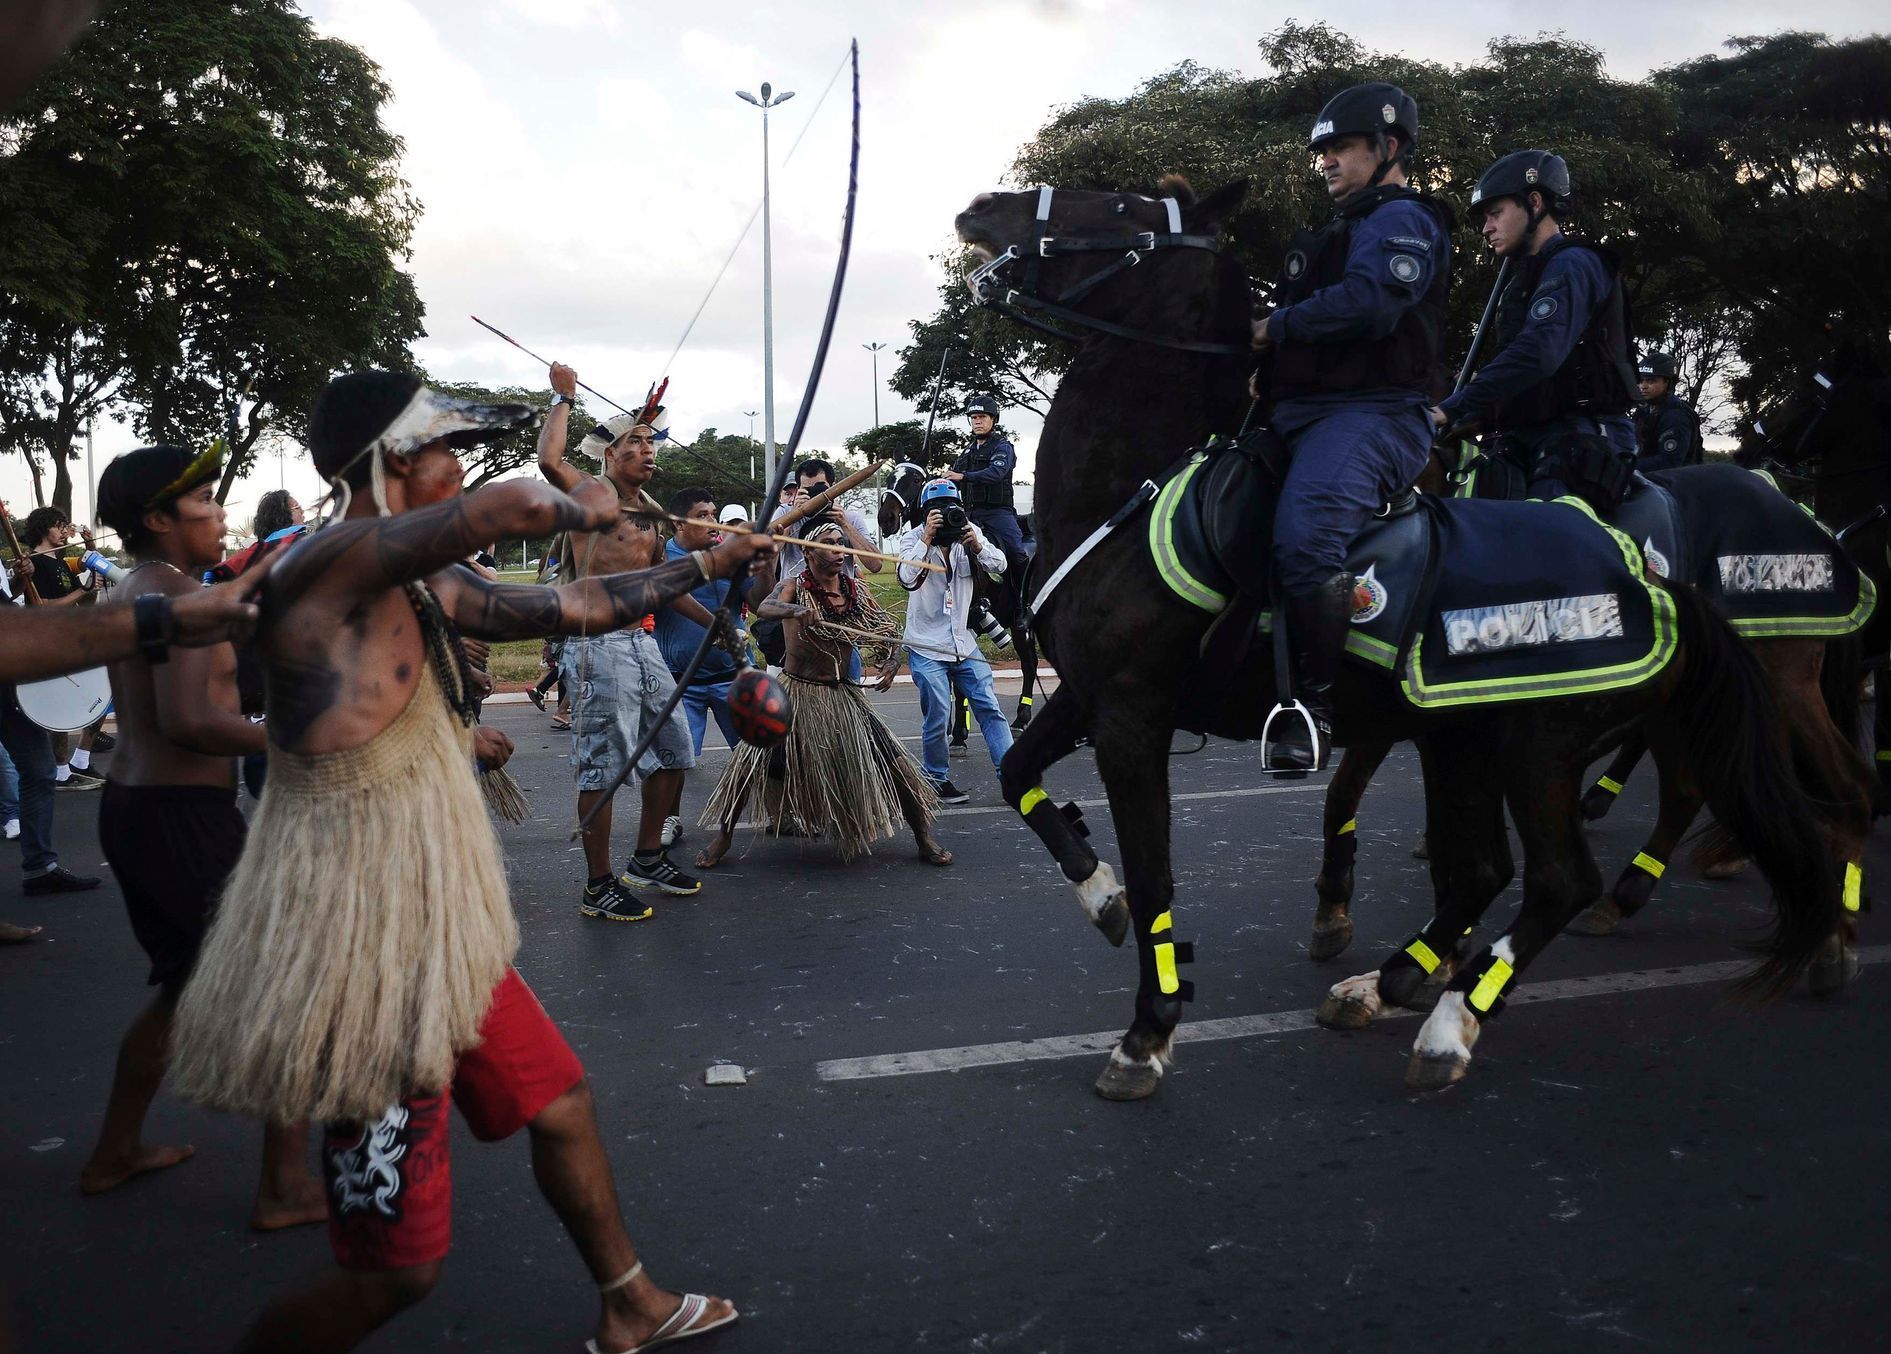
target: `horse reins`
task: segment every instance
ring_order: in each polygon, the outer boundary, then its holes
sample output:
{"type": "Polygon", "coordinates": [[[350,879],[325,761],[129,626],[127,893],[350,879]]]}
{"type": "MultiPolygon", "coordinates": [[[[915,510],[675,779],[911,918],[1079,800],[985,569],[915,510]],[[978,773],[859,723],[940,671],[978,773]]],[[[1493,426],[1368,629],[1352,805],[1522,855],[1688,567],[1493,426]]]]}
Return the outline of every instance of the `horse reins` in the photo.
{"type": "Polygon", "coordinates": [[[1179,339],[1097,318],[1074,308],[1075,303],[1105,283],[1139,265],[1148,254],[1169,249],[1195,249],[1218,255],[1222,246],[1215,236],[1183,232],[1179,200],[1170,196],[1160,200],[1168,215],[1168,232],[1142,231],[1114,235],[1058,237],[1049,232],[1049,219],[1055,188],[1040,187],[1035,222],[1038,236],[1028,256],[1013,245],[975,270],[966,279],[974,301],[1036,331],[1067,341],[1080,342],[1086,335],[1058,325],[1055,321],[1104,335],[1181,351],[1230,356],[1250,354],[1250,346],[1179,339]],[[1118,260],[1078,281],[1052,300],[1037,295],[1042,260],[1088,253],[1107,253],[1124,251],[1118,260]],[[1009,269],[1023,265],[1014,286],[1009,269]]]}

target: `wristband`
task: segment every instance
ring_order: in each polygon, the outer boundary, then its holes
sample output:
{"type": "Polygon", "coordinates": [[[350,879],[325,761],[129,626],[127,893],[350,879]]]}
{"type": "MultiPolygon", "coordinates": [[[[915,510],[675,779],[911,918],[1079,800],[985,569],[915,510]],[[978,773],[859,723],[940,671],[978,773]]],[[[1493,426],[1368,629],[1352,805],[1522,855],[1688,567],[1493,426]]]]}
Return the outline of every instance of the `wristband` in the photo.
{"type": "Polygon", "coordinates": [[[139,595],[133,602],[133,613],[136,638],[141,654],[148,663],[155,665],[168,662],[168,632],[171,620],[171,603],[165,595],[157,593],[139,595]]]}
{"type": "Polygon", "coordinates": [[[704,582],[714,581],[714,577],[707,552],[700,550],[695,550],[690,552],[691,557],[695,562],[702,576],[704,582]]]}

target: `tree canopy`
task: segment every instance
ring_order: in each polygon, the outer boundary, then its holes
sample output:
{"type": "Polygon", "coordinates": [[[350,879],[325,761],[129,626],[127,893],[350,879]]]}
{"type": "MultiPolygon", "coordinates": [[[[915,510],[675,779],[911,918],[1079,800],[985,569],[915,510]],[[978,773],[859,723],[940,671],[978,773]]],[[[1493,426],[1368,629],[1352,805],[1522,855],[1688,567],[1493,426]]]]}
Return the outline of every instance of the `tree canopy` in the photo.
{"type": "MultiPolygon", "coordinates": [[[[1184,172],[1202,193],[1246,176],[1252,189],[1226,230],[1259,291],[1276,276],[1287,240],[1300,223],[1321,221],[1331,211],[1305,151],[1307,131],[1325,100],[1346,85],[1375,78],[1396,82],[1419,101],[1421,123],[1412,182],[1461,209],[1480,171],[1500,154],[1531,145],[1565,156],[1578,188],[1572,228],[1621,251],[1639,341],[1678,352],[1683,392],[1698,397],[1728,388],[1746,409],[1794,380],[1841,331],[1882,350],[1891,318],[1891,259],[1876,238],[1891,175],[1891,39],[1836,41],[1808,32],[1731,40],[1727,50],[1628,82],[1608,76],[1599,49],[1559,36],[1492,41],[1480,61],[1454,66],[1375,51],[1325,25],[1289,23],[1259,41],[1270,72],[1255,80],[1186,62],[1120,98],[1090,98],[1061,109],[1016,154],[1013,183],[1150,192],[1165,173],[1184,172]]],[[[954,349],[945,384],[953,403],[984,388],[1010,403],[1042,408],[1068,355],[1063,346],[968,304],[961,256],[947,256],[939,310],[914,325],[892,383],[909,398],[929,391],[942,348],[954,349]]],[[[1461,358],[1496,272],[1477,233],[1461,219],[1446,350],[1461,358]]]]}
{"type": "Polygon", "coordinates": [[[219,496],[247,469],[266,431],[299,435],[319,389],[338,367],[411,365],[407,345],[422,333],[420,301],[403,265],[419,207],[395,171],[402,143],[380,124],[389,91],[372,61],[348,43],[321,37],[288,0],[123,0],[106,9],[80,44],[0,121],[0,449],[51,462],[56,504],[71,509],[70,460],[79,430],[109,402],[129,406],[138,434],[154,441],[200,443],[223,431],[234,410],[242,410],[219,496]]]}

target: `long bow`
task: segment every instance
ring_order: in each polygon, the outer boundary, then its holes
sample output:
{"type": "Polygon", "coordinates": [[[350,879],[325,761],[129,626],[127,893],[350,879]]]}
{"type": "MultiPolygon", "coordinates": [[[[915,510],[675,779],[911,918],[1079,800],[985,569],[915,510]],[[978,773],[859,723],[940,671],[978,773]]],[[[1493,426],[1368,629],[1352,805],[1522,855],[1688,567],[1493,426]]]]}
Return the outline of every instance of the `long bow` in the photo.
{"type": "MultiPolygon", "coordinates": [[[[856,211],[860,149],[861,104],[858,39],[849,44],[852,75],[852,108],[850,162],[840,247],[821,332],[809,376],[791,432],[763,501],[764,515],[779,501],[811,413],[835,327],[849,259],[856,211]]],[[[680,700],[730,616],[733,603],[743,594],[749,567],[746,562],[729,581],[731,585],[691,659],[676,677],[674,691],[588,815],[583,816],[571,837],[575,841],[639,763],[680,700]]],[[[738,668],[748,666],[747,653],[736,654],[738,668]]]]}

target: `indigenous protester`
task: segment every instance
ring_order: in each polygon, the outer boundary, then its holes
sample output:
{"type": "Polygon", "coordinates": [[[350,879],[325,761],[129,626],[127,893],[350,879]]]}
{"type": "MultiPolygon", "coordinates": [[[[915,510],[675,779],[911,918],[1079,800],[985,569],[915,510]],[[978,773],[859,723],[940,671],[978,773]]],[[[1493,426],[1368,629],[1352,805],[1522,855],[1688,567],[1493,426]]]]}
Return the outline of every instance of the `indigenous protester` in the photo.
{"type": "Polygon", "coordinates": [[[490,641],[618,629],[710,576],[725,576],[770,551],[766,539],[738,538],[690,559],[552,588],[496,584],[458,566],[483,540],[611,531],[622,519],[615,489],[581,477],[575,498],[532,480],[507,480],[464,495],[458,450],[512,431],[533,417],[527,405],[485,405],[443,396],[409,374],[369,371],[331,381],[309,421],[315,465],[335,488],[338,516],[272,565],[259,647],[268,671],[272,778],[177,1013],[172,1075],[192,1100],[281,1122],[307,1117],[328,1122],[322,1152],[337,1270],[271,1303],[242,1344],[245,1351],[346,1350],[431,1290],[449,1245],[451,1194],[446,1093],[483,1142],[529,1130],[535,1177],[576,1244],[602,1296],[592,1346],[613,1353],[714,1328],[737,1315],[724,1300],[662,1291],[651,1282],[626,1235],[582,1067],[510,962],[519,942],[499,850],[472,773],[473,714],[459,632],[490,641]]]}
{"type": "Polygon", "coordinates": [[[714,868],[730,848],[735,827],[752,796],[758,796],[778,835],[784,822],[833,841],[844,861],[870,851],[873,841],[893,836],[902,818],[913,832],[921,860],[934,865],[949,865],[952,858],[931,835],[938,799],[925,774],[846,673],[859,643],[874,656],[878,690],[888,690],[899,668],[899,624],[876,603],[866,586],[843,570],[846,556],[821,544],[844,545],[849,535],[840,524],[824,520],[807,533],[802,570],[784,580],[758,609],[758,615],[782,620],[787,655],[782,675],[795,713],[784,744],[773,752],[741,743],[702,816],[702,824],[719,826],[717,839],[696,859],[702,869],[714,868]]]}
{"type": "Polygon", "coordinates": [[[1517,467],[1531,497],[1552,498],[1594,486],[1619,502],[1637,446],[1630,410],[1637,393],[1636,369],[1630,355],[1628,306],[1621,278],[1621,261],[1613,251],[1564,233],[1563,222],[1573,211],[1573,184],[1566,161],[1547,150],[1531,149],[1504,155],[1485,170],[1472,193],[1471,210],[1492,252],[1511,264],[1512,275],[1499,299],[1492,324],[1495,348],[1470,382],[1431,411],[1439,429],[1453,424],[1490,434],[1488,449],[1517,467]]]}
{"type": "MultiPolygon", "coordinates": [[[[138,1174],[175,1165],[192,1155],[192,1147],[147,1145],[140,1134],[165,1071],[166,1049],[178,998],[194,966],[221,890],[240,856],[248,829],[235,801],[237,758],[262,750],[264,727],[245,718],[239,705],[236,651],[228,644],[171,653],[160,644],[110,665],[110,679],[122,742],[100,800],[99,833],[104,855],[118,880],[134,934],[151,961],[149,981],[159,992],[124,1034],[98,1143],[80,1175],[81,1190],[90,1195],[113,1189],[138,1174]]],[[[178,446],[154,446],[127,453],[108,465],[99,482],[99,513],[135,560],[119,607],[148,606],[147,596],[187,596],[198,591],[201,572],[220,560],[225,516],[214,495],[221,470],[217,448],[200,455],[178,446]]],[[[318,1222],[327,1216],[323,1191],[305,1167],[308,1125],[265,1122],[263,1167],[250,1224],[261,1231],[318,1222]]]]}
{"type": "Polygon", "coordinates": [[[1653,350],[1642,357],[1637,368],[1640,401],[1634,413],[1638,449],[1635,464],[1637,471],[1658,471],[1700,464],[1703,452],[1699,417],[1694,408],[1673,392],[1677,369],[1672,354],[1653,350]]]}
{"type": "MultiPolygon", "coordinates": [[[[623,923],[648,919],[655,910],[639,893],[694,894],[702,885],[672,864],[662,844],[663,823],[679,802],[686,771],[695,764],[686,717],[680,707],[670,710],[634,773],[641,779],[641,814],[634,853],[620,874],[613,874],[610,858],[613,786],[634,748],[653,727],[675,686],[655,637],[655,616],[648,612],[599,631],[583,631],[566,641],[562,657],[564,678],[573,696],[579,815],[594,815],[581,835],[588,875],[578,902],[582,915],[623,923]]],[[[589,475],[564,460],[568,421],[577,383],[574,369],[554,363],[549,374],[555,397],[538,441],[539,469],[552,484],[569,493],[590,485],[611,491],[621,510],[606,530],[573,530],[564,549],[563,576],[570,580],[648,568],[663,557],[662,508],[644,490],[655,470],[656,428],[624,414],[599,425],[580,443],[580,453],[603,464],[603,475],[589,475]]],[[[685,617],[706,628],[710,614],[682,589],[670,603],[685,617]]]]}
{"type": "MultiPolygon", "coordinates": [[[[693,755],[700,759],[709,716],[712,712],[729,748],[741,746],[728,705],[729,688],[736,671],[736,658],[719,646],[711,646],[690,683],[684,686],[681,703],[688,724],[693,755]]],[[[667,560],[686,558],[692,550],[710,549],[720,536],[715,530],[715,502],[707,488],[684,489],[672,497],[667,507],[671,517],[681,519],[665,549],[667,560]]],[[[707,628],[671,607],[657,613],[655,637],[672,676],[680,681],[707,628]]],[[[723,602],[732,586],[726,579],[704,581],[690,594],[712,616],[723,602]]],[[[682,837],[681,783],[662,828],[662,844],[666,849],[682,837]]]]}
{"type": "MultiPolygon", "coordinates": [[[[30,512],[21,525],[22,546],[27,550],[34,587],[42,605],[57,606],[88,605],[96,600],[96,574],[80,568],[76,576],[63,554],[76,533],[81,535],[88,551],[95,545],[89,529],[77,531],[64,512],[51,506],[30,512]]],[[[77,735],[78,747],[70,747],[74,735],[62,734],[54,738],[55,766],[54,772],[55,788],[62,790],[96,790],[104,781],[91,771],[91,756],[100,725],[94,724],[77,735]]]]}
{"type": "MultiPolygon", "coordinates": [[[[867,518],[857,509],[836,504],[830,506],[817,518],[800,520],[788,527],[788,533],[806,538],[815,522],[830,521],[842,528],[844,540],[840,543],[859,550],[872,551],[878,547],[867,518]]],[[[792,496],[784,494],[784,503],[771,513],[770,521],[830,490],[837,481],[837,471],[831,463],[819,458],[810,458],[797,465],[792,496]]],[[[802,546],[784,543],[780,548],[780,576],[785,580],[803,571],[802,546]]],[[[883,565],[879,559],[844,556],[843,572],[853,578],[863,568],[870,573],[879,573],[883,565]]]]}
{"type": "Polygon", "coordinates": [[[1254,343],[1264,356],[1252,392],[1273,406],[1270,421],[1292,454],[1275,519],[1274,562],[1282,592],[1293,666],[1293,693],[1305,707],[1312,723],[1289,719],[1287,736],[1268,745],[1268,770],[1288,772],[1324,768],[1330,751],[1334,686],[1350,625],[1354,580],[1345,563],[1349,544],[1381,505],[1414,482],[1427,464],[1432,440],[1425,412],[1439,374],[1439,345],[1451,275],[1451,215],[1446,207],[1411,188],[1406,180],[1418,130],[1417,102],[1394,85],[1372,81],[1340,91],[1321,110],[1307,139],[1335,213],[1321,228],[1299,231],[1289,243],[1272,311],[1254,325],[1254,343]]]}
{"type": "Polygon", "coordinates": [[[963,803],[970,797],[949,780],[946,735],[954,686],[965,696],[980,727],[995,769],[1013,742],[1011,730],[997,704],[990,667],[967,628],[973,593],[973,568],[999,574],[1007,566],[1004,554],[967,519],[956,483],[936,478],[921,489],[922,523],[903,540],[896,575],[909,596],[903,633],[910,667],[922,708],[922,769],[943,804],[963,803]],[[918,560],[945,564],[945,574],[914,568],[918,560]]]}

